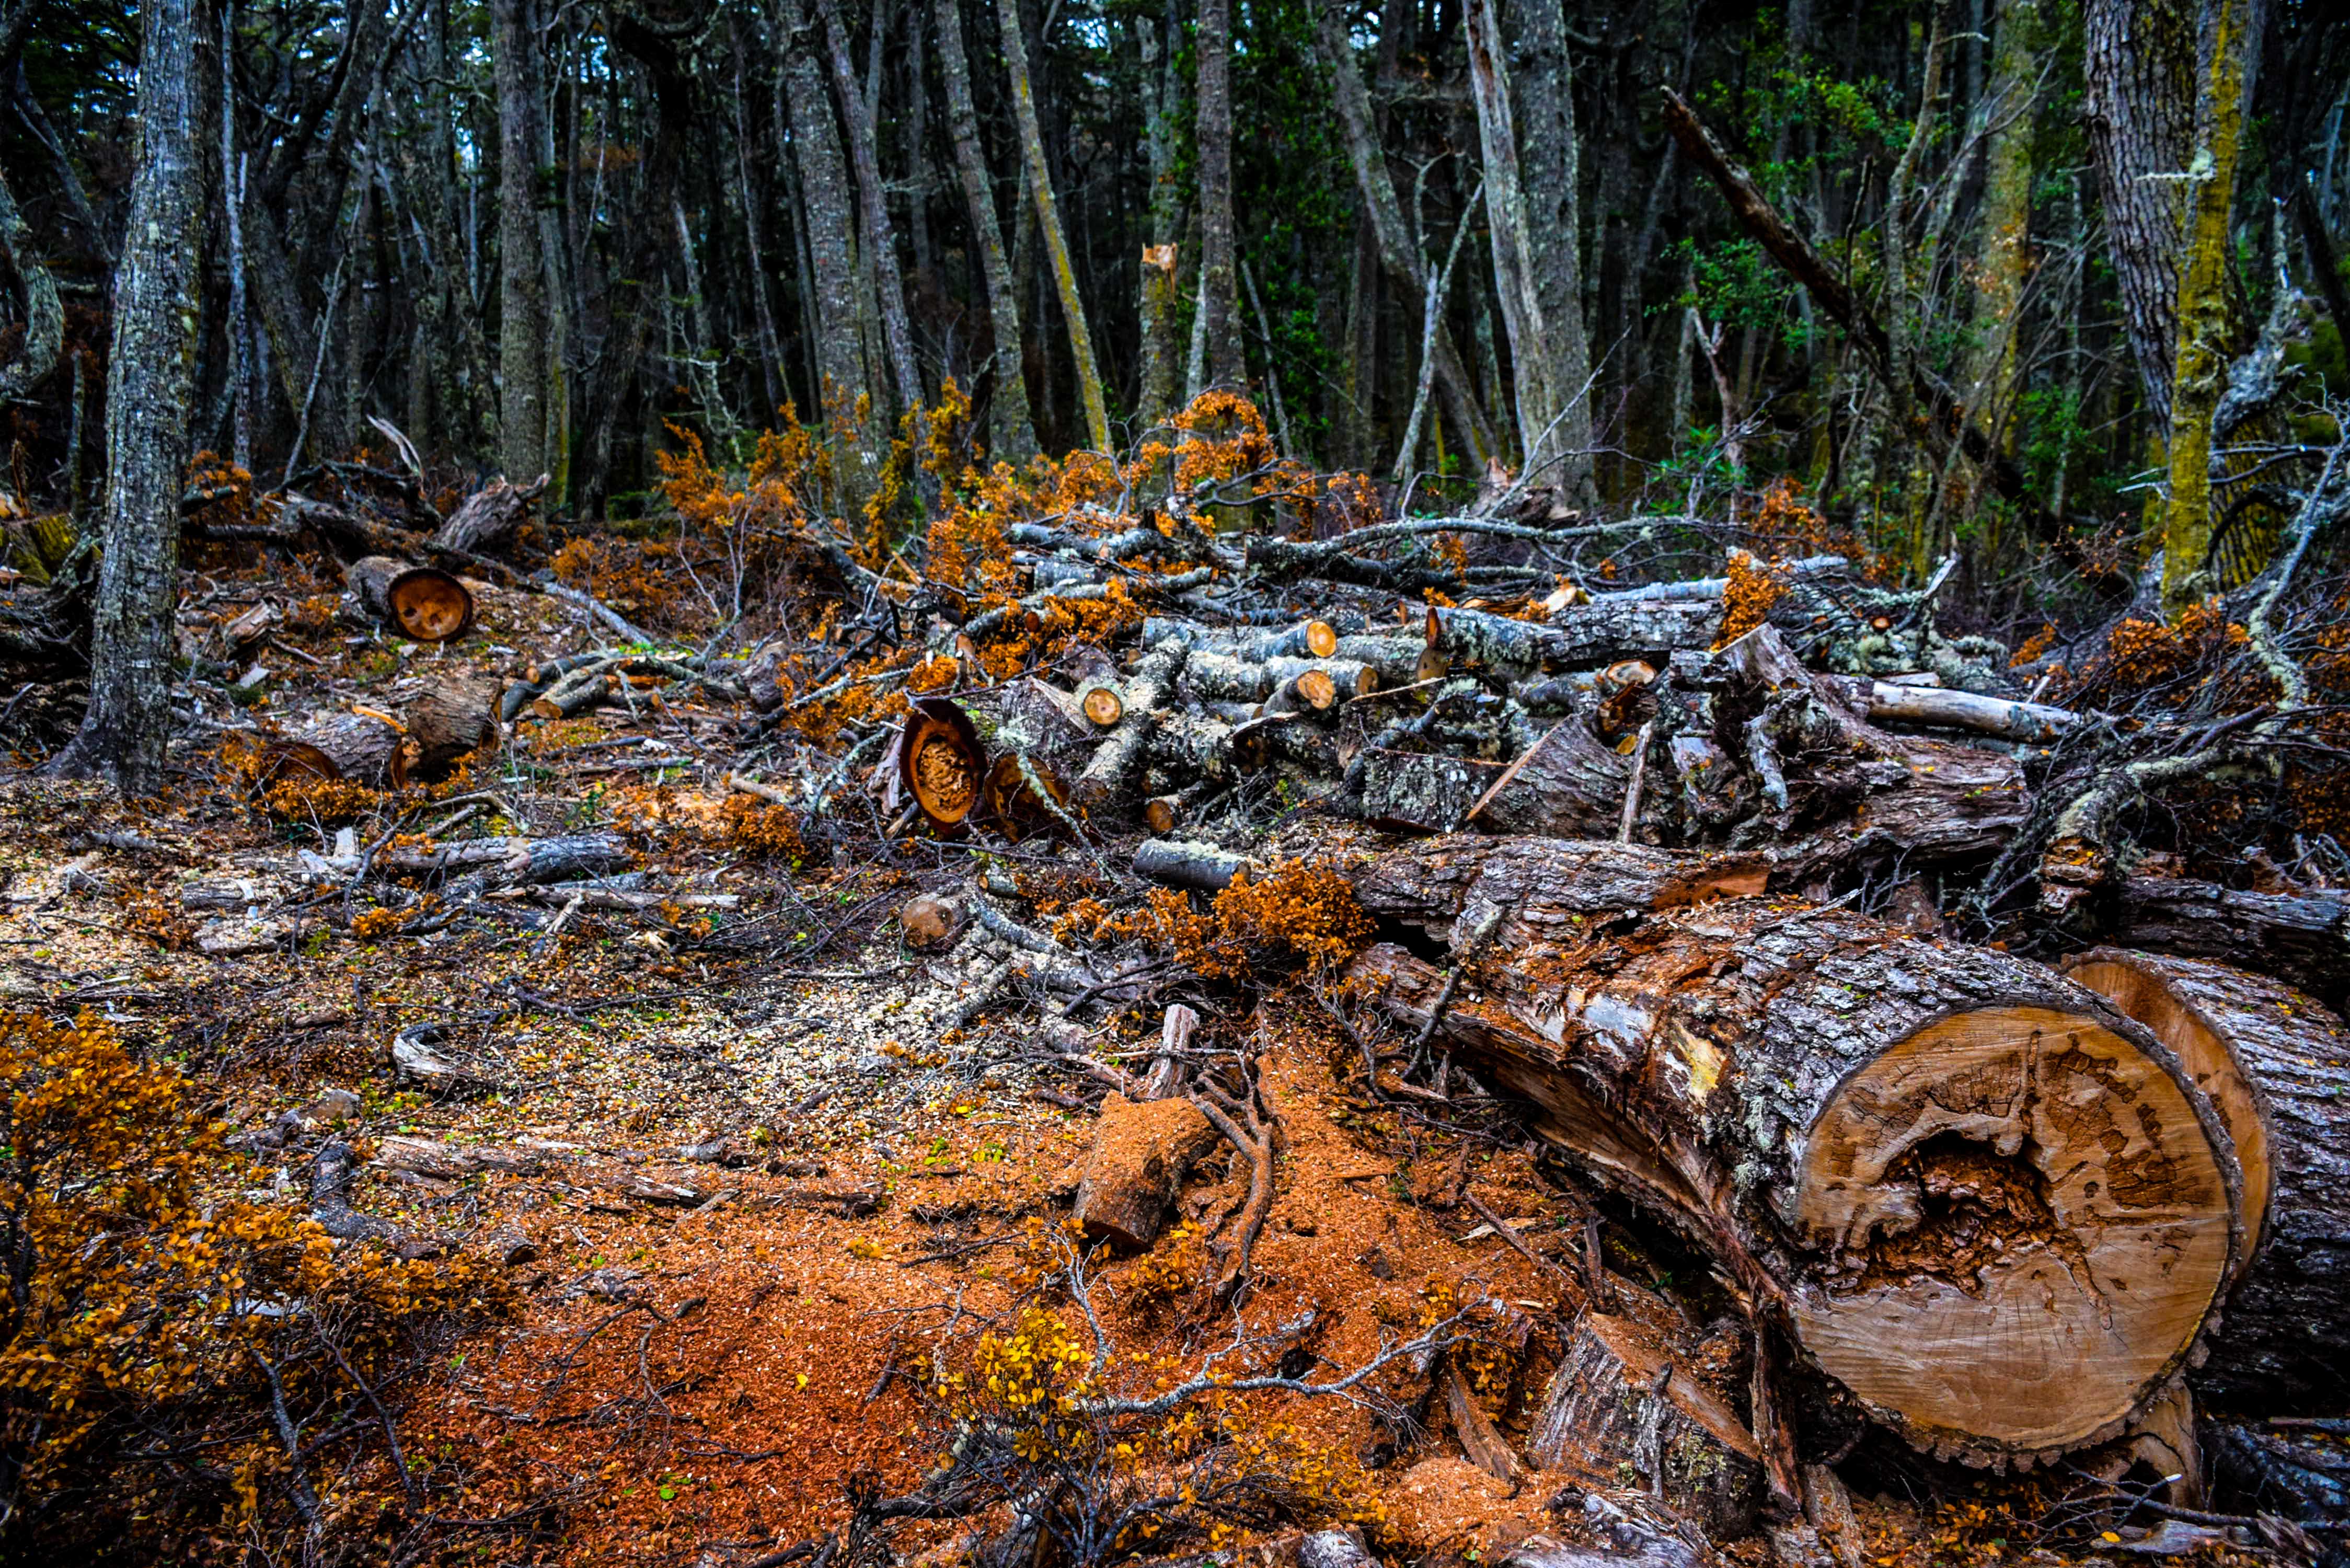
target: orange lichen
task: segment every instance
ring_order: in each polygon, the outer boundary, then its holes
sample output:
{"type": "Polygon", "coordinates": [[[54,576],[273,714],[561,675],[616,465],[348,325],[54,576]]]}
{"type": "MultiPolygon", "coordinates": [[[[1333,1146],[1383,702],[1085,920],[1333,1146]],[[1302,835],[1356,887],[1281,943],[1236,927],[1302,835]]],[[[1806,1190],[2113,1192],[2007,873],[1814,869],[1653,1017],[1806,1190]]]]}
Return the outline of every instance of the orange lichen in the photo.
{"type": "Polygon", "coordinates": [[[1787,593],[1785,576],[1756,562],[1750,553],[1737,550],[1731,555],[1728,566],[1728,583],[1723,595],[1724,612],[1721,628],[1712,647],[1718,651],[1766,622],[1771,608],[1787,593]]]}

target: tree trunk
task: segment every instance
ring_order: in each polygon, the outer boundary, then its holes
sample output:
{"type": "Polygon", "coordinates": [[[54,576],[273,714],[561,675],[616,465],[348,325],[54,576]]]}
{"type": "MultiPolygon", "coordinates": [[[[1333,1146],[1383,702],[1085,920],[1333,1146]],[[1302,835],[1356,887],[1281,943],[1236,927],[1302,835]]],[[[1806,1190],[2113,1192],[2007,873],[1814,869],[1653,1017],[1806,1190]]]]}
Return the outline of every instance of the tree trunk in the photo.
{"type": "Polygon", "coordinates": [[[1165,421],[1173,411],[1177,367],[1176,317],[1180,295],[1178,246],[1182,202],[1175,176],[1176,135],[1180,116],[1180,79],[1161,37],[1159,18],[1142,15],[1134,23],[1139,45],[1145,140],[1149,182],[1149,242],[1143,250],[1139,302],[1141,334],[1137,417],[1145,427],[1165,421]]]}
{"type": "Polygon", "coordinates": [[[23,397],[55,367],[61,354],[64,339],[64,311],[55,280],[36,254],[32,233],[16,206],[4,177],[0,179],[0,269],[14,275],[24,311],[23,336],[15,352],[0,364],[0,404],[23,397]]]}
{"type": "Polygon", "coordinates": [[[1231,99],[1232,13],[1230,0],[1198,0],[1195,42],[1197,70],[1195,120],[1199,167],[1198,182],[1201,213],[1201,303],[1204,311],[1209,379],[1215,385],[1243,390],[1248,383],[1238,304],[1237,250],[1232,176],[1232,119],[1231,99]]]}
{"type": "Polygon", "coordinates": [[[407,783],[407,761],[401,730],[385,715],[357,711],[328,716],[292,737],[270,742],[262,754],[258,776],[265,783],[301,777],[347,782],[379,790],[401,788],[407,783]]]}
{"type": "Polygon", "coordinates": [[[2350,1030],[2320,1002],[2276,981],[2210,962],[2102,949],[2068,961],[2069,976],[2108,998],[2170,1046],[2211,1100],[2230,1135],[2240,1177],[2247,1245],[2210,1360],[2192,1376],[2199,1392],[2222,1408],[2257,1408],[2264,1414],[2332,1414],[2350,1377],[2350,1298],[2343,1286],[2350,1264],[2350,1125],[2339,1109],[2350,1089],[2350,1030]]]}
{"type": "Polygon", "coordinates": [[[858,82],[849,56],[847,30],[837,0],[817,0],[858,183],[867,259],[872,270],[883,334],[902,412],[916,413],[924,409],[926,398],[915,351],[904,286],[879,162],[874,119],[877,109],[858,82]]]}
{"type": "MultiPolygon", "coordinates": [[[[1355,878],[1366,908],[1451,942],[1459,980],[1437,1027],[1538,1108],[1541,1133],[1691,1236],[1751,1308],[1782,1325],[1813,1365],[1917,1446],[1981,1463],[2044,1458],[2118,1432],[2188,1362],[2238,1252],[2238,1214],[2216,1115],[2168,1046],[2083,987],[2008,954],[1920,939],[1842,910],[1748,897],[1671,909],[1717,877],[1706,861],[1549,840],[1440,841],[1379,860],[1355,878]]],[[[1408,1028],[1424,1025],[1447,976],[1399,947],[1379,946],[1355,965],[1408,1028]]]]}
{"type": "Polygon", "coordinates": [[[2197,23],[2194,0],[2089,0],[2083,14],[2085,117],[2099,183],[2108,254],[2115,270],[2124,320],[2146,405],[2158,424],[2167,424],[2171,411],[2170,389],[2179,342],[2177,298],[2180,260],[2185,249],[2189,187],[2179,177],[2193,157],[2197,95],[2197,23]]]}
{"type": "Polygon", "coordinates": [[[994,456],[1021,464],[1039,451],[1029,407],[1019,302],[1002,232],[972,95],[961,19],[961,0],[935,0],[941,65],[947,93],[950,138],[979,256],[992,331],[994,384],[990,404],[991,447],[994,456]]]}
{"type": "Polygon", "coordinates": [[[546,470],[546,371],[549,324],[536,191],[541,140],[540,67],[536,15],[528,0],[492,0],[491,14],[499,118],[501,464],[507,476],[525,481],[546,470]]]}
{"type": "Polygon", "coordinates": [[[2132,876],[2101,893],[2095,903],[2099,933],[2113,941],[2131,947],[2212,960],[2271,974],[2322,998],[2338,1010],[2350,997],[2350,896],[2336,888],[2275,894],[2232,889],[2207,881],[2132,876]]]}
{"type": "MultiPolygon", "coordinates": [[[[1333,80],[1334,99],[1350,161],[1385,270],[1404,297],[1419,299],[1425,286],[1425,265],[1415,255],[1396,189],[1374,126],[1369,96],[1362,82],[1347,34],[1344,12],[1326,5],[1317,7],[1316,50],[1333,80]]],[[[1479,465],[1498,448],[1494,431],[1475,400],[1473,383],[1446,327],[1440,325],[1436,343],[1436,379],[1447,419],[1472,445],[1469,456],[1479,465]]]]}
{"type": "Polygon", "coordinates": [[[423,782],[438,782],[465,755],[494,745],[498,738],[496,712],[505,682],[493,675],[459,675],[439,678],[408,705],[401,717],[416,753],[415,769],[423,782]]]}
{"type": "Polygon", "coordinates": [[[1066,328],[1091,444],[1095,451],[1108,452],[1111,443],[1104,389],[1067,239],[1058,213],[1035,103],[1017,0],[994,0],[1002,45],[1011,76],[1015,118],[1037,221],[1048,255],[1066,328]]]}
{"type": "Polygon", "coordinates": [[[2030,225],[2038,78],[2042,49],[2038,0],[2001,0],[1989,96],[1977,106],[1976,127],[1988,136],[1973,317],[1973,337],[1966,363],[1967,400],[1996,439],[2010,429],[2021,305],[2032,264],[2030,225]]]}
{"type": "Polygon", "coordinates": [[[138,151],[121,264],[115,284],[107,405],[104,550],[94,607],[89,702],[78,734],[47,767],[59,776],[104,777],[127,792],[147,794],[161,785],[172,726],[170,684],[177,603],[180,500],[190,449],[188,421],[199,339],[198,286],[203,233],[197,11],[192,0],[155,0],[143,8],[137,96],[138,151]]]}
{"type": "Polygon", "coordinates": [[[2230,352],[2231,215],[2246,102],[2247,65],[2258,46],[2251,0],[2212,0],[2207,29],[2209,69],[2198,97],[2193,183],[2177,292],[2178,330],[2168,442],[2169,483],[2165,512],[2162,597],[2165,608],[2175,615],[2215,588],[2209,565],[2214,531],[2210,475],[2213,420],[2226,385],[2230,352]]]}
{"type": "Polygon", "coordinates": [[[1542,459],[1557,466],[1538,472],[1530,452],[1527,472],[1543,483],[1557,485],[1577,505],[1596,501],[1591,482],[1593,439],[1588,390],[1591,371],[1583,306],[1579,148],[1573,98],[1573,78],[1561,0],[1523,0],[1519,8],[1515,78],[1519,101],[1518,127],[1523,208],[1527,217],[1524,261],[1540,322],[1557,424],[1544,439],[1542,459]]]}
{"type": "Polygon", "coordinates": [[[800,180],[804,222],[815,286],[813,331],[819,379],[819,406],[811,411],[812,422],[848,433],[832,441],[838,509],[846,515],[857,516],[876,481],[880,452],[875,420],[857,418],[857,400],[873,390],[858,333],[863,283],[856,245],[857,225],[851,212],[849,175],[822,68],[806,42],[813,31],[803,0],[782,0],[782,29],[785,36],[783,92],[789,104],[793,152],[800,180]]]}

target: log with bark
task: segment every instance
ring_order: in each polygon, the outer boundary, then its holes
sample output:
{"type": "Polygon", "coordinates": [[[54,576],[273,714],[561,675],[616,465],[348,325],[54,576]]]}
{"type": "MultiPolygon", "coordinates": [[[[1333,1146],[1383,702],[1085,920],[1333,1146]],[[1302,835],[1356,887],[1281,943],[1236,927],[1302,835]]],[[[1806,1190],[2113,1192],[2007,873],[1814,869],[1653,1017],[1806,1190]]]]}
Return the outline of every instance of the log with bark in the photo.
{"type": "Polygon", "coordinates": [[[473,594],[459,578],[444,571],[383,556],[367,556],[345,566],[345,583],[353,601],[369,618],[398,628],[402,634],[420,641],[444,642],[462,636],[473,625],[476,607],[473,594]]]}
{"type": "Polygon", "coordinates": [[[2241,1244],[2241,1220],[2218,1116],[2169,1046],[2087,989],[2018,957],[1918,937],[1841,909],[1771,898],[1695,898],[1733,888],[1753,867],[1608,845],[1454,838],[1386,856],[1356,873],[1357,894],[1374,913],[1451,942],[1458,982],[1404,946],[1374,946],[1353,969],[1409,1030],[1428,1026],[1535,1106],[1541,1133],[1691,1237],[1752,1311],[1781,1325],[1811,1365],[1918,1446],[1979,1463],[2033,1462],[2117,1433],[2191,1358],[2241,1244]]]}
{"type": "Polygon", "coordinates": [[[398,789],[407,784],[409,763],[403,727],[388,714],[357,710],[319,719],[295,734],[268,742],[262,749],[255,770],[255,781],[265,785],[295,779],[348,782],[372,789],[398,789]]]}
{"type": "Polygon", "coordinates": [[[495,745],[499,735],[497,714],[505,682],[493,673],[460,673],[435,679],[423,692],[408,703],[402,715],[415,754],[413,767],[420,780],[437,783],[464,756],[495,745]]]}
{"type": "Polygon", "coordinates": [[[2167,1043],[2210,1097],[2231,1137],[2227,1153],[2238,1170],[2247,1244],[2211,1354],[2193,1380],[2207,1400],[2223,1408],[2257,1408],[2267,1414],[2334,1414],[2350,1380],[2350,1029],[2320,1002],[2278,981],[2210,961],[2104,949],[2067,961],[2071,977],[2102,994],[2167,1043]]]}
{"type": "Polygon", "coordinates": [[[501,543],[520,524],[529,505],[550,482],[544,474],[532,484],[519,486],[502,477],[465,499],[432,535],[432,544],[437,547],[479,555],[501,543]]]}

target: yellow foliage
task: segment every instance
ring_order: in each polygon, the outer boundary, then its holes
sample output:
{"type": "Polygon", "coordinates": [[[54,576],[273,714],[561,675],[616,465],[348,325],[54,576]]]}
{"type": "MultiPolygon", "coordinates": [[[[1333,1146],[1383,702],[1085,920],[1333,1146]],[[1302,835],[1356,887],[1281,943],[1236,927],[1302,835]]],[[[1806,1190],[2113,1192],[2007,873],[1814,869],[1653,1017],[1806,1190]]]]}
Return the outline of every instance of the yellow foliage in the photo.
{"type": "Polygon", "coordinates": [[[368,1247],[338,1251],[319,1226],[297,1209],[244,1197],[249,1176],[174,1069],[138,1062],[105,1022],[88,1012],[68,1028],[31,1014],[0,1014],[0,1090],[5,1090],[6,1161],[0,1164],[0,1247],[16,1290],[0,1298],[0,1463],[21,1472],[19,1496],[39,1497],[75,1462],[101,1462],[104,1441],[135,1428],[146,1442],[207,1421],[224,1428],[206,1460],[217,1475],[274,1469],[284,1458],[265,1423],[244,1420],[240,1402],[265,1397],[264,1366],[291,1358],[281,1340],[313,1346],[332,1323],[346,1357],[364,1368],[420,1319],[458,1311],[503,1309],[509,1287],[478,1263],[405,1263],[368,1247]]]}
{"type": "Polygon", "coordinates": [[[1172,889],[1154,889],[1141,910],[1100,927],[1100,934],[1136,936],[1170,949],[1180,963],[1206,977],[1241,980],[1275,971],[1330,968],[1345,962],[1368,942],[1376,927],[1344,877],[1332,869],[1301,861],[1282,863],[1260,881],[1243,873],[1215,897],[1208,913],[1198,912],[1185,894],[1172,889]]]}
{"type": "Polygon", "coordinates": [[[1764,623],[1771,609],[1786,592],[1785,577],[1757,563],[1749,552],[1736,551],[1730,556],[1722,626],[1713,646],[1718,651],[1764,623]]]}

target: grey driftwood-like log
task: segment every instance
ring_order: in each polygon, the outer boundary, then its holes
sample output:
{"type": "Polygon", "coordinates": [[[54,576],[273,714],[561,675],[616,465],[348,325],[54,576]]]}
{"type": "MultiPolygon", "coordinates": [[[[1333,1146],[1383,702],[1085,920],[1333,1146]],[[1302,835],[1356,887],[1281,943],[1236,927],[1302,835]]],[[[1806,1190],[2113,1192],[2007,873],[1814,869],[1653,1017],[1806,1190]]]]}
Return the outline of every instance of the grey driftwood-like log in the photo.
{"type": "Polygon", "coordinates": [[[1263,702],[1303,676],[1318,673],[1329,682],[1338,697],[1350,698],[1367,694],[1379,688],[1380,677],[1377,665],[1352,659],[1305,659],[1279,656],[1254,661],[1219,652],[1193,652],[1185,663],[1184,680],[1191,692],[1209,701],[1263,702]]]}
{"type": "Polygon", "coordinates": [[[1253,663],[1278,658],[1328,658],[1337,651],[1339,634],[1327,621],[1311,618],[1280,629],[1214,628],[1194,620],[1156,616],[1146,618],[1140,638],[1142,647],[1154,648],[1171,639],[1195,653],[1210,652],[1253,663]]]}
{"type": "Polygon", "coordinates": [[[353,711],[324,717],[292,736],[267,742],[261,754],[256,775],[265,783],[301,777],[348,782],[373,789],[397,789],[407,783],[408,763],[402,728],[387,715],[353,711]]]}
{"type": "Polygon", "coordinates": [[[1221,891],[1238,876],[1261,869],[1259,863],[1251,857],[1212,844],[1165,839],[1145,839],[1137,848],[1132,865],[1137,875],[1165,885],[1204,891],[1221,891]]]}
{"type": "Polygon", "coordinates": [[[1721,629],[1722,608],[1716,600],[1635,600],[1586,603],[1564,607],[1547,623],[1519,620],[1466,608],[1439,611],[1440,631],[1434,644],[1455,669],[1471,666],[1517,671],[1553,670],[1609,664],[1627,658],[1710,647],[1721,629]]]}
{"type": "Polygon", "coordinates": [[[1150,738],[1158,724],[1160,711],[1171,697],[1174,681],[1183,666],[1187,651],[1180,643],[1169,641],[1145,655],[1123,691],[1123,714],[1073,784],[1073,798],[1089,815],[1115,817],[1139,809],[1135,789],[1143,767],[1150,738]]]}
{"type": "Polygon", "coordinates": [[[2216,1112],[2168,1045],[2089,990],[2016,956],[1918,937],[1841,909],[1771,898],[1695,899],[1724,867],[1613,845],[1449,838],[1379,858],[1354,877],[1367,908],[1452,942],[1455,977],[1391,943],[1367,950],[1353,970],[1409,1031],[1428,1026],[1535,1106],[1539,1131],[1705,1248],[1729,1283],[1874,1417],[1923,1449],[1980,1463],[2033,1462],[2115,1435],[2189,1362],[2241,1246],[2237,1198],[2216,1112]]]}
{"type": "Polygon", "coordinates": [[[544,474],[532,484],[517,485],[502,477],[464,500],[432,536],[435,547],[478,555],[504,541],[521,523],[530,504],[550,482],[544,474]]]}
{"type": "Polygon", "coordinates": [[[1215,1146],[1217,1134],[1206,1116],[1187,1099],[1177,1097],[1134,1102],[1116,1091],[1105,1098],[1071,1216],[1087,1235],[1128,1250],[1146,1250],[1156,1239],[1191,1166],[1215,1146]]]}
{"type": "MultiPolygon", "coordinates": [[[[437,879],[476,874],[492,882],[533,884],[592,879],[628,870],[636,858],[622,840],[611,834],[592,833],[536,839],[508,836],[448,841],[435,845],[387,846],[369,865],[373,873],[437,879]]],[[[329,870],[348,876],[360,868],[359,857],[328,858],[325,863],[329,870]]]]}
{"type": "Polygon", "coordinates": [[[1635,1317],[1586,1310],[1564,1334],[1564,1349],[1528,1436],[1528,1453],[1537,1466],[1619,1486],[1627,1474],[1659,1495],[1668,1497],[1716,1541],[1735,1540],[1752,1531],[1762,1490],[1762,1453],[1750,1430],[1732,1409],[1695,1376],[1655,1328],[1635,1317]]]}
{"type": "Polygon", "coordinates": [[[416,640],[443,642],[463,635],[473,624],[477,608],[472,592],[458,577],[439,569],[382,556],[366,556],[345,566],[345,586],[360,609],[370,618],[382,623],[416,640]]]}
{"type": "Polygon", "coordinates": [[[2210,1357],[2193,1380],[2206,1400],[2222,1408],[2257,1407],[2270,1414],[2334,1414],[2350,1380],[2350,1029],[2321,1002],[2279,981],[2207,961],[2104,949],[2068,961],[2070,976],[2102,994],[2170,1045],[2210,1096],[2230,1133],[2241,1183],[2247,1246],[2210,1357]]]}

